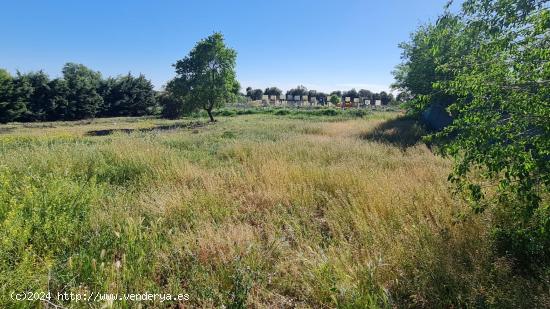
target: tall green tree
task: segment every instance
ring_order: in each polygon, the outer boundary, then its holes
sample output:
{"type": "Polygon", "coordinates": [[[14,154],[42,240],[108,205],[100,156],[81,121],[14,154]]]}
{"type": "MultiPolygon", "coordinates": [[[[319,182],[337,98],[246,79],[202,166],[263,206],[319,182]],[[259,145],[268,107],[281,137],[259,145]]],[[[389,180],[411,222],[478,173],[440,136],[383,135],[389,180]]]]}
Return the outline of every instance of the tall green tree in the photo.
{"type": "Polygon", "coordinates": [[[246,95],[252,100],[260,100],[262,99],[263,91],[260,89],[253,89],[249,87],[247,89],[247,93],[246,95]]]}
{"type": "Polygon", "coordinates": [[[410,43],[402,45],[404,62],[395,72],[397,88],[411,94],[409,108],[418,112],[436,104],[444,105],[455,119],[443,130],[429,137],[443,154],[453,157],[456,163],[450,179],[466,193],[475,211],[480,212],[490,209],[493,216],[495,246],[500,253],[511,256],[523,265],[550,265],[550,204],[549,199],[550,171],[550,12],[547,0],[465,0],[459,14],[453,15],[446,12],[435,24],[422,27],[415,32],[410,43]]]}
{"type": "Polygon", "coordinates": [[[135,77],[130,74],[124,76],[120,76],[116,78],[109,78],[101,82],[99,91],[103,99],[103,104],[101,111],[101,116],[141,116],[153,113],[156,104],[155,93],[152,83],[142,75],[135,77]]]}
{"type": "Polygon", "coordinates": [[[355,98],[359,97],[358,92],[357,93],[356,89],[352,89],[348,91],[344,91],[342,95],[344,97],[349,97],[353,100],[355,98]]]}
{"type": "Polygon", "coordinates": [[[68,99],[69,95],[69,87],[67,81],[61,78],[57,78],[50,81],[49,86],[51,92],[48,98],[48,112],[46,116],[46,119],[51,121],[67,119],[71,119],[66,114],[68,109],[69,103],[68,99]]]}
{"type": "Polygon", "coordinates": [[[371,91],[363,89],[360,89],[358,92],[358,96],[365,99],[372,100],[372,97],[373,93],[371,91]]]}
{"type": "Polygon", "coordinates": [[[459,40],[464,38],[461,34],[463,24],[459,17],[446,12],[435,23],[421,26],[412,34],[410,41],[399,44],[401,49],[403,62],[397,66],[393,73],[395,80],[392,88],[401,92],[407,92],[411,94],[411,99],[407,103],[408,111],[414,114],[420,114],[433,104],[445,108],[456,100],[456,96],[443,89],[437,88],[438,83],[453,80],[453,73],[442,68],[456,58],[467,53],[467,48],[474,48],[474,42],[464,42],[457,44],[459,40]]]}
{"type": "Polygon", "coordinates": [[[270,88],[266,88],[264,92],[265,95],[273,95],[280,96],[282,94],[282,90],[276,87],[268,87],[270,88]]]}
{"type": "Polygon", "coordinates": [[[50,98],[53,94],[51,89],[49,76],[44,71],[39,71],[37,72],[31,72],[21,75],[20,78],[25,80],[31,86],[31,93],[28,102],[26,112],[21,116],[21,120],[26,121],[43,121],[48,119],[48,115],[54,113],[50,98]]]}
{"type": "Polygon", "coordinates": [[[341,97],[337,95],[333,94],[334,95],[331,95],[329,100],[331,101],[329,102],[335,105],[339,104],[341,101],[341,97]]]}
{"type": "Polygon", "coordinates": [[[521,262],[550,263],[550,203],[548,199],[550,184],[550,14],[547,0],[469,0],[464,2],[461,17],[465,26],[458,40],[451,41],[462,50],[461,44],[475,42],[475,48],[438,67],[441,71],[453,75],[453,81],[440,81],[435,86],[445,92],[453,94],[458,98],[448,108],[456,116],[452,124],[442,132],[436,135],[434,140],[442,143],[444,153],[455,157],[456,163],[452,179],[469,193],[478,212],[498,204],[495,231],[498,246],[502,253],[511,253],[521,262]],[[495,196],[485,182],[473,177],[471,172],[481,167],[483,178],[498,180],[495,196]],[[493,196],[495,203],[487,204],[487,196],[493,196]]]}
{"type": "Polygon", "coordinates": [[[382,104],[385,105],[389,104],[390,102],[391,100],[392,102],[393,97],[392,95],[385,92],[386,91],[381,91],[380,94],[380,99],[382,104]]]}
{"type": "Polygon", "coordinates": [[[30,96],[32,92],[32,89],[28,81],[19,74],[14,78],[5,70],[0,70],[0,122],[7,122],[19,120],[22,115],[26,112],[26,107],[29,101],[30,96]]]}
{"type": "Polygon", "coordinates": [[[396,101],[399,103],[403,103],[407,102],[412,99],[411,94],[407,91],[403,91],[399,93],[398,94],[396,97],[396,101]]]}
{"type": "Polygon", "coordinates": [[[236,78],[235,67],[237,54],[235,50],[228,48],[225,44],[222,33],[215,33],[210,36],[200,41],[185,58],[178,61],[175,65],[177,75],[173,82],[172,88],[176,96],[185,97],[184,101],[188,108],[193,109],[202,109],[206,111],[211,121],[215,121],[211,110],[222,106],[227,102],[233,101],[238,93],[240,86],[236,78]]]}
{"type": "Polygon", "coordinates": [[[337,91],[333,91],[329,94],[332,96],[342,97],[342,91],[338,90],[337,91]]]}
{"type": "Polygon", "coordinates": [[[301,96],[308,95],[309,91],[308,90],[305,86],[301,85],[300,85],[295,88],[293,88],[287,91],[286,94],[286,95],[299,96],[297,95],[301,96]]]}
{"type": "Polygon", "coordinates": [[[161,91],[157,94],[156,99],[161,108],[161,113],[162,117],[170,119],[176,119],[184,115],[186,111],[186,105],[183,97],[174,95],[174,92],[169,89],[165,91],[161,91]]]}
{"type": "Polygon", "coordinates": [[[63,78],[67,84],[68,89],[66,98],[67,102],[66,109],[63,114],[65,119],[82,119],[95,117],[103,102],[103,97],[97,92],[101,81],[101,75],[99,72],[93,71],[81,64],[68,63],[62,68],[63,78]]]}

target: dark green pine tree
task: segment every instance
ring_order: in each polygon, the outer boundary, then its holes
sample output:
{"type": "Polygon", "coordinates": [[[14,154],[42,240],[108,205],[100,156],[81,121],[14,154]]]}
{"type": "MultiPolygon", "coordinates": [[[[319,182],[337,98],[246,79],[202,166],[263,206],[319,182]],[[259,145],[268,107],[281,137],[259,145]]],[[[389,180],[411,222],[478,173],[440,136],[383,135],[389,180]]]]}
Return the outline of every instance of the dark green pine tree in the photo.
{"type": "Polygon", "coordinates": [[[98,92],[101,79],[101,75],[99,72],[93,71],[81,64],[67,63],[62,70],[64,80],[66,81],[68,89],[67,94],[67,106],[64,119],[82,119],[95,117],[98,111],[103,103],[103,99],[98,92]]]}
{"type": "Polygon", "coordinates": [[[4,70],[0,70],[0,122],[4,123],[17,120],[26,110],[26,103],[27,103],[32,90],[29,84],[25,80],[12,78],[8,72],[4,70]]]}

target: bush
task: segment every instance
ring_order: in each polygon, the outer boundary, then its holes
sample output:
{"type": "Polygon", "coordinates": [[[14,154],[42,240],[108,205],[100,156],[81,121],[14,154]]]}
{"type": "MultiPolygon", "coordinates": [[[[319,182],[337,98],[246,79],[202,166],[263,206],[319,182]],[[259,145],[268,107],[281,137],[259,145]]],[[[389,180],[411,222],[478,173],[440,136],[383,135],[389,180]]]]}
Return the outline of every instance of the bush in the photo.
{"type": "Polygon", "coordinates": [[[162,117],[170,119],[176,119],[182,116],[185,112],[185,108],[183,100],[180,99],[170,94],[166,93],[162,93],[157,96],[157,100],[159,104],[162,108],[162,112],[161,113],[162,117]]]}
{"type": "Polygon", "coordinates": [[[533,215],[528,216],[524,215],[523,204],[515,202],[494,207],[494,216],[493,235],[497,251],[500,255],[513,257],[518,268],[522,270],[537,270],[543,265],[550,265],[550,207],[540,207],[535,210],[533,215]]]}
{"type": "Polygon", "coordinates": [[[240,109],[236,111],[237,115],[243,115],[256,114],[260,112],[256,109],[240,109]]]}
{"type": "Polygon", "coordinates": [[[368,111],[367,111],[363,109],[353,109],[348,111],[348,112],[351,116],[358,117],[363,117],[367,115],[368,115],[368,111]]]}
{"type": "Polygon", "coordinates": [[[335,116],[341,113],[334,109],[324,109],[319,111],[318,110],[317,114],[325,116],[335,116]]]}
{"type": "Polygon", "coordinates": [[[223,110],[218,111],[217,115],[224,116],[234,116],[236,115],[236,111],[234,110],[223,109],[223,110]]]}
{"type": "Polygon", "coordinates": [[[279,109],[274,112],[274,115],[287,115],[291,114],[291,111],[287,109],[279,109]]]}

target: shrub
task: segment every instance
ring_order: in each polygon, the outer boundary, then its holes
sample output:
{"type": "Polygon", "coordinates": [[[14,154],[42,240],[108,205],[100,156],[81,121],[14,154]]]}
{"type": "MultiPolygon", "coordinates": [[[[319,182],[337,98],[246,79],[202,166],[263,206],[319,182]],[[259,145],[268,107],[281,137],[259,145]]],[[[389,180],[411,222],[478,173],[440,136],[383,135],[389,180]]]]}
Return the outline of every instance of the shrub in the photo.
{"type": "Polygon", "coordinates": [[[340,112],[334,109],[323,109],[318,112],[318,114],[325,116],[335,116],[339,114],[340,114],[340,112]]]}
{"type": "Polygon", "coordinates": [[[259,111],[255,109],[240,109],[236,111],[237,115],[246,115],[255,114],[259,113],[259,111]]]}
{"type": "Polygon", "coordinates": [[[363,109],[353,109],[348,111],[348,112],[351,116],[358,117],[363,117],[367,115],[368,115],[368,111],[367,111],[363,109]]]}
{"type": "Polygon", "coordinates": [[[235,110],[234,110],[222,109],[224,110],[220,110],[217,114],[221,116],[235,116],[237,114],[235,110]]]}
{"type": "Polygon", "coordinates": [[[157,96],[157,100],[162,109],[161,115],[165,118],[174,119],[181,117],[185,112],[185,106],[183,100],[171,94],[167,93],[161,93],[157,96]]]}
{"type": "Polygon", "coordinates": [[[291,114],[291,111],[287,109],[279,109],[274,112],[274,115],[287,115],[291,114]]]}

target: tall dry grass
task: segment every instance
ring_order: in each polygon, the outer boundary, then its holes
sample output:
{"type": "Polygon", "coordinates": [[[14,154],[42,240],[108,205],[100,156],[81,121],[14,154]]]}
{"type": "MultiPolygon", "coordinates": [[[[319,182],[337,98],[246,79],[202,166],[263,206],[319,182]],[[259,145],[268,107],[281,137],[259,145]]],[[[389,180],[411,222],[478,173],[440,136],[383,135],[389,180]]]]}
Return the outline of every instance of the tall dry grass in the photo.
{"type": "MultiPolygon", "coordinates": [[[[63,291],[188,293],[191,299],[180,304],[193,307],[323,308],[438,307],[509,307],[547,304],[549,292],[513,273],[506,260],[493,258],[489,245],[486,216],[464,216],[468,208],[452,194],[446,179],[451,162],[436,156],[419,139],[423,128],[413,121],[386,113],[334,121],[329,117],[293,119],[282,116],[255,115],[221,118],[217,124],[164,130],[89,136],[88,132],[101,129],[147,128],[174,123],[152,119],[131,122],[122,119],[34,128],[16,126],[0,135],[0,240],[3,246],[0,256],[0,307],[33,307],[41,302],[13,303],[8,292],[21,289],[63,291]]],[[[93,306],[138,307],[137,302],[67,303],[61,305],[77,308],[93,306]]],[[[174,307],[175,303],[141,303],[146,307],[174,307]]]]}

